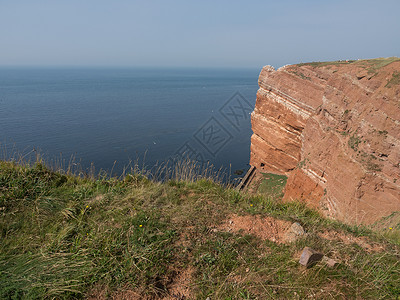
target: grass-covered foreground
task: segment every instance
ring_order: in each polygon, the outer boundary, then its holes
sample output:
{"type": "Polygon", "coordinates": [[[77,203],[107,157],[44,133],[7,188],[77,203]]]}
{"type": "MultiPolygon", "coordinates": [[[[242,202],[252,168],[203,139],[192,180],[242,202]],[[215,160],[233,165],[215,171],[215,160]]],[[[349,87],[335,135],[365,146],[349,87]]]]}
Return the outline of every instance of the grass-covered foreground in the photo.
{"type": "Polygon", "coordinates": [[[51,172],[39,163],[31,167],[0,161],[0,299],[69,298],[159,299],[255,299],[354,298],[361,299],[398,298],[400,293],[400,245],[362,227],[351,227],[322,218],[318,213],[298,203],[283,204],[265,196],[250,196],[222,186],[209,179],[200,179],[194,182],[172,180],[165,183],[153,182],[138,174],[127,175],[123,180],[82,178],[51,172]],[[253,235],[247,230],[235,231],[226,229],[232,216],[255,216],[259,219],[270,217],[301,223],[308,234],[294,243],[279,243],[253,235]],[[309,270],[298,263],[300,252],[307,245],[340,262],[333,269],[320,262],[309,270]]]}

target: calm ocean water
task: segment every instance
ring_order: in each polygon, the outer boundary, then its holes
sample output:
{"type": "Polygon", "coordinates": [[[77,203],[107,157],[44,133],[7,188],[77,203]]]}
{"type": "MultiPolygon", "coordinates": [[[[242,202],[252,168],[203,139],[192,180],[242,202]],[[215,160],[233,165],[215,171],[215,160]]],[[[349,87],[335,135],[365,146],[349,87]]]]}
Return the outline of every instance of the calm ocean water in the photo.
{"type": "Polygon", "coordinates": [[[187,155],[194,159],[211,162],[217,167],[223,166],[233,171],[248,168],[251,130],[250,113],[255,103],[259,70],[205,70],[183,69],[66,69],[2,68],[0,72],[0,142],[3,149],[14,147],[25,154],[34,148],[40,150],[48,160],[68,159],[72,155],[86,169],[92,164],[98,169],[110,170],[116,161],[114,171],[118,173],[131,160],[139,159],[141,163],[149,167],[172,156],[187,155]]]}

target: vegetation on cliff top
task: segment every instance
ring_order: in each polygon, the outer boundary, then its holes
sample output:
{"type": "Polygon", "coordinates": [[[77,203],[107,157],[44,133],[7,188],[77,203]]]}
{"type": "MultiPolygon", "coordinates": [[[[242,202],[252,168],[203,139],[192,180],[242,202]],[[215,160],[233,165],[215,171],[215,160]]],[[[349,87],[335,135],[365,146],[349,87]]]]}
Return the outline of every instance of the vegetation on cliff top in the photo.
{"type": "Polygon", "coordinates": [[[388,58],[365,59],[361,60],[343,60],[324,62],[316,62],[302,63],[295,65],[300,67],[303,66],[319,67],[330,66],[334,65],[335,66],[346,64],[352,64],[363,67],[367,69],[369,73],[376,73],[380,68],[384,67],[389,64],[396,61],[400,61],[400,58],[396,57],[390,57],[388,58]]]}
{"type": "MultiPolygon", "coordinates": [[[[353,227],[323,218],[316,212],[299,203],[282,203],[276,199],[276,189],[268,187],[265,195],[248,195],[214,182],[211,178],[192,178],[188,180],[170,180],[164,183],[151,181],[137,171],[120,179],[101,177],[96,178],[80,177],[49,170],[40,161],[32,165],[0,161],[0,227],[1,233],[0,256],[0,299],[112,297],[190,299],[204,299],[209,296],[213,299],[313,298],[360,298],[364,299],[395,298],[400,294],[399,246],[393,241],[362,227],[353,227]],[[227,231],[223,225],[236,215],[252,218],[257,216],[300,222],[308,234],[295,242],[285,244],[263,239],[249,231],[227,231]],[[298,264],[299,254],[303,246],[309,246],[339,261],[338,267],[330,268],[321,263],[308,269],[298,264]],[[267,190],[273,190],[275,200],[267,194],[267,190]]],[[[283,178],[274,178],[281,185],[283,178]]]]}

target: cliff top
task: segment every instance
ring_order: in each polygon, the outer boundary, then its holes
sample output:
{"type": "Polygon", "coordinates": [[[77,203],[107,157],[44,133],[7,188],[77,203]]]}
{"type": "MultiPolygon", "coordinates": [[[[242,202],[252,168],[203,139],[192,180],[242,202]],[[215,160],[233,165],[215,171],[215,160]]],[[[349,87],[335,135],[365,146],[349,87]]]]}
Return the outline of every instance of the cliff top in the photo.
{"type": "Polygon", "coordinates": [[[343,60],[324,62],[313,62],[296,64],[293,66],[299,66],[297,67],[306,66],[318,67],[333,66],[350,65],[354,65],[358,67],[368,68],[369,72],[373,73],[380,69],[381,68],[394,62],[400,61],[400,58],[396,57],[389,57],[387,58],[364,59],[362,60],[343,60]]]}
{"type": "Polygon", "coordinates": [[[391,57],[387,58],[381,58],[361,60],[349,60],[325,62],[313,62],[288,65],[275,70],[269,66],[264,67],[261,72],[259,79],[259,86],[267,90],[274,89],[278,92],[286,94],[299,101],[303,108],[313,111],[322,105],[322,100],[326,87],[329,86],[340,90],[343,83],[347,80],[351,81],[359,89],[354,89],[355,92],[365,91],[370,98],[383,99],[389,99],[389,102],[399,109],[400,87],[400,58],[396,57],[391,57]]]}
{"type": "MultiPolygon", "coordinates": [[[[353,77],[374,90],[382,87],[388,90],[395,88],[400,91],[400,58],[396,57],[390,57],[388,58],[382,58],[359,60],[345,60],[326,62],[317,62],[303,63],[287,66],[284,69],[298,76],[303,79],[311,80],[312,76],[305,75],[300,70],[319,73],[324,71],[325,79],[335,75],[338,76],[345,74],[353,77]],[[380,82],[379,86],[377,86],[377,82],[380,82]],[[372,82],[369,85],[368,81],[372,82]]],[[[323,80],[324,76],[318,76],[323,80]]]]}

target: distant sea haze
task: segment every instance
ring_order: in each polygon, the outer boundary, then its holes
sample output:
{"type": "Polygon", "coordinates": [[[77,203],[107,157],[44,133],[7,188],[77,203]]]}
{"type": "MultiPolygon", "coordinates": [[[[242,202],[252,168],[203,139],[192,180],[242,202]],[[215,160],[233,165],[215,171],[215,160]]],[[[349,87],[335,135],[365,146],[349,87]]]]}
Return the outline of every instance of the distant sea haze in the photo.
{"type": "Polygon", "coordinates": [[[231,171],[246,169],[249,161],[251,132],[250,115],[255,103],[259,70],[151,69],[100,69],[77,68],[73,69],[49,68],[2,68],[0,72],[0,141],[3,155],[7,147],[9,156],[13,148],[25,153],[38,148],[47,160],[67,159],[72,156],[86,169],[93,164],[97,170],[113,170],[116,175],[131,161],[139,160],[141,165],[150,167],[173,156],[185,155],[200,161],[208,161],[218,167],[224,167],[231,171]]]}

